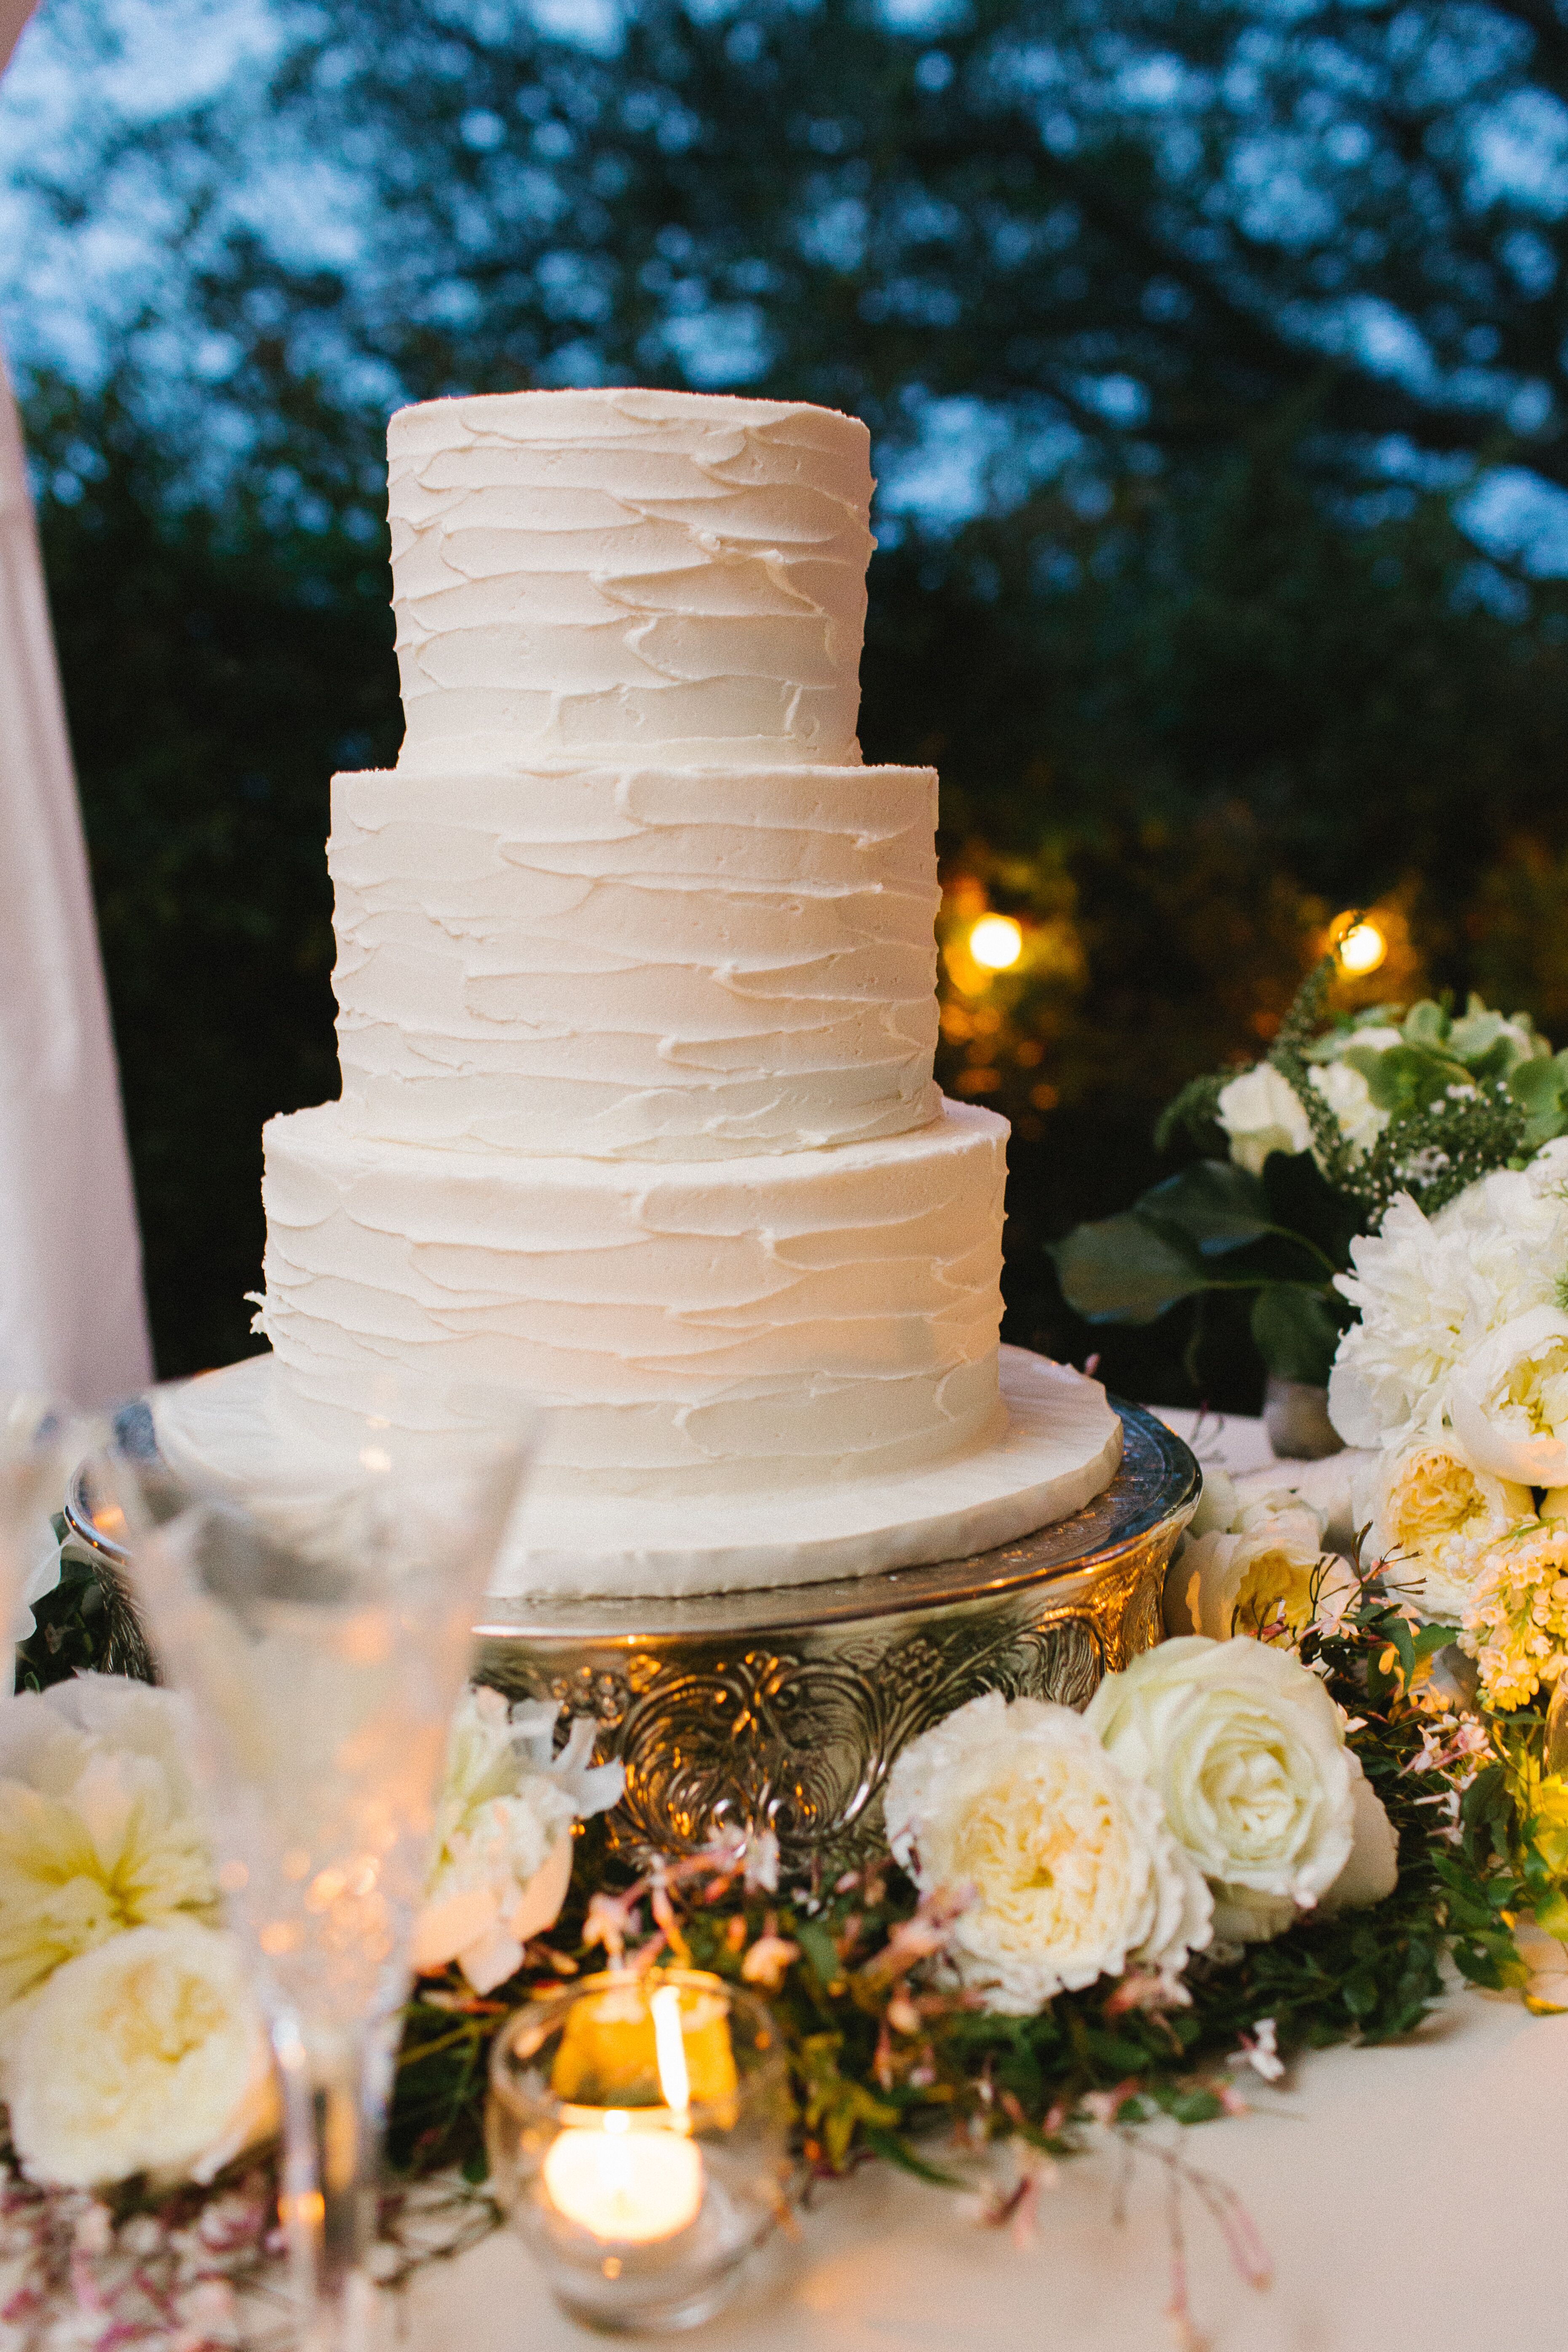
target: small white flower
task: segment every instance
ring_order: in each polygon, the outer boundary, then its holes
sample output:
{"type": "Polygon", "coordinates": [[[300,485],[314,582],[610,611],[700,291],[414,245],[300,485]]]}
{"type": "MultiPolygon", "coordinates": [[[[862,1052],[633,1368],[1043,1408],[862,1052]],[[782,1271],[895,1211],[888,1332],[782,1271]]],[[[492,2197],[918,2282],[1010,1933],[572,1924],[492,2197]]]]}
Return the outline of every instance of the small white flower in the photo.
{"type": "Polygon", "coordinates": [[[925,1891],[968,1888],[973,1898],[952,1925],[947,1952],[962,1980],[999,2013],[1032,2015],[1060,1990],[1076,1990],[1135,1965],[1174,1983],[1188,1953],[1209,1941],[1210,1901],[1202,1880],[1173,1839],[1153,1793],[1122,1771],[1078,1715],[1065,1706],[992,1693],[970,1702],[904,1748],[888,1779],[884,1806],[890,1848],[925,1891]]]}
{"type": "Polygon", "coordinates": [[[184,1704],[176,1695],[116,1677],[85,1674],[40,1694],[20,1694],[0,1709],[0,2010],[36,1990],[56,1968],[132,1927],[217,1916],[217,1890],[206,1830],[184,1759],[182,1739],[184,1704]]]}
{"type": "MultiPolygon", "coordinates": [[[[1359,1761],[1346,1747],[1342,1717],[1316,1677],[1289,1654],[1262,1643],[1191,1638],[1169,1641],[1105,1678],[1086,1712],[1085,1722],[1122,1766],[1158,1792],[1172,1832],[1214,1888],[1215,1936],[1237,1943],[1271,1936],[1325,1896],[1350,1860],[1356,1832],[1359,1761]]],[[[1366,1831],[1376,1833],[1370,1810],[1366,1831]]],[[[1383,1810],[1369,1790],[1370,1807],[1383,1810]]]]}
{"type": "Polygon", "coordinates": [[[1251,1172],[1259,1173],[1271,1152],[1296,1154],[1310,1149],[1312,1129],[1306,1111],[1287,1078],[1267,1061],[1230,1081],[1218,1094],[1215,1117],[1229,1139],[1231,1160],[1251,1172]]]}
{"type": "Polygon", "coordinates": [[[476,1991],[486,1993],[516,1971],[527,1939],[548,1929],[559,1914],[571,1880],[574,1822],[616,1803],[625,1785],[623,1766],[591,1766],[596,1727],[592,1718],[577,1718],[559,1758],[552,1755],[552,1732],[561,1709],[553,1704],[521,1702],[510,1707],[498,1691],[480,1687],[465,1693],[450,1728],[446,1777],[437,1815],[434,1861],[426,1898],[415,1930],[413,1958],[416,1969],[427,1972],[456,1959],[476,1991]]]}
{"type": "Polygon", "coordinates": [[[14,2141],[27,2174],[42,2182],[81,2189],[106,2186],[142,2172],[205,2176],[272,2126],[275,2113],[270,2062],[262,2024],[237,1940],[225,1932],[186,1923],[131,1929],[60,1967],[10,2030],[6,2086],[14,2141]]]}

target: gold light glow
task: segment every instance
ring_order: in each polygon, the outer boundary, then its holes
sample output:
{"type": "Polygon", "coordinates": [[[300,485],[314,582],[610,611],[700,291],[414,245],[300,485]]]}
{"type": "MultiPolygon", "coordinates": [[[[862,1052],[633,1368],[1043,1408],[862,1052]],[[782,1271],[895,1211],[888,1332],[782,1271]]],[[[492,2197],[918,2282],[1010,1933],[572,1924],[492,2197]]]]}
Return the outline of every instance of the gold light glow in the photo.
{"type": "Polygon", "coordinates": [[[1000,971],[1009,969],[1018,961],[1023,947],[1023,936],[1020,925],[1011,918],[993,913],[982,917],[971,929],[967,940],[968,952],[974,962],[988,971],[1000,971]]]}
{"type": "Polygon", "coordinates": [[[1371,919],[1363,919],[1351,924],[1337,940],[1341,965],[1347,975],[1355,978],[1363,977],[1377,970],[1388,955],[1388,942],[1383,930],[1371,919]]]}

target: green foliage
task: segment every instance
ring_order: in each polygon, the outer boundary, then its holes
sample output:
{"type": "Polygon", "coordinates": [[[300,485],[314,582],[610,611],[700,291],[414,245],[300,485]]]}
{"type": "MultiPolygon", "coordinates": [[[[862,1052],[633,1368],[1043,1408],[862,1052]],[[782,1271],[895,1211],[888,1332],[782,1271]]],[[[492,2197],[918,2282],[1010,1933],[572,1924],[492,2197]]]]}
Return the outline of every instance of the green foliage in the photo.
{"type": "Polygon", "coordinates": [[[1270,1188],[1287,1157],[1275,1154],[1261,1178],[1223,1160],[1199,1160],[1145,1192],[1129,1213],[1074,1228],[1051,1252],[1066,1300],[1091,1324],[1151,1322],[1181,1301],[1208,1293],[1241,1292],[1252,1294],[1250,1332],[1270,1373],[1283,1379],[1324,1382],[1345,1317],[1331,1281],[1338,1265],[1310,1236],[1277,1222],[1270,1188]]]}
{"type": "MultiPolygon", "coordinates": [[[[243,1352],[259,1267],[258,1129],[265,1116],[332,1094],[330,898],[321,855],[331,771],[389,760],[399,738],[382,508],[384,414],[398,399],[531,383],[636,381],[824,399],[868,416],[884,482],[864,675],[868,754],[940,765],[947,850],[1005,859],[1028,906],[1071,904],[1082,978],[1028,982],[1010,1020],[1027,1062],[973,1037],[943,1048],[943,1077],[1015,1118],[1008,1336],[1077,1353],[1092,1339],[1056,1290],[1043,1244],[1127,1203],[1158,1174],[1146,1129],[1176,1082],[1261,1051],[1322,926],[1353,894],[1402,890],[1426,986],[1507,975],[1507,1002],[1568,1003],[1568,588],[1479,555],[1449,509],[1475,462],[1564,467],[1557,408],[1517,439],[1507,404],[1558,381],[1567,271],[1542,267],[1529,292],[1500,257],[1515,230],[1547,257],[1568,230],[1508,189],[1473,206],[1457,139],[1412,63],[1435,40],[1478,106],[1558,87],[1556,50],[1434,5],[1394,20],[1310,8],[1301,39],[1258,46],[1258,0],[1125,10],[984,0],[932,33],[848,0],[716,10],[641,0],[618,44],[553,36],[529,12],[350,0],[325,18],[282,5],[275,77],[149,123],[88,125],[32,164],[60,220],[89,234],[126,199],[166,212],[182,307],[136,317],[92,392],[23,370],[46,551],[105,936],[162,1369],[185,1370],[243,1352]],[[274,173],[322,158],[343,181],[358,238],[353,266],[303,251],[245,199],[254,154],[274,173]],[[914,520],[895,490],[900,457],[953,423],[976,464],[977,511],[955,527],[914,520]],[[1319,333],[1357,299],[1390,302],[1437,354],[1429,391],[1319,333]],[[1283,135],[1312,195],[1284,236],[1246,209],[1237,161],[1283,135]],[[1178,94],[1152,110],[1137,93],[1134,59],[1185,60],[1178,94]],[[1300,108],[1346,127],[1342,151],[1289,131],[1300,108]],[[1390,436],[1431,464],[1389,475],[1390,436]]],[[[1131,1341],[1100,1336],[1142,1393],[1180,1385],[1177,1324],[1131,1341]]],[[[1216,1376],[1246,1358],[1245,1309],[1213,1298],[1216,1376]]],[[[66,50],[97,35],[86,0],[51,0],[66,50]]],[[[1212,1154],[1208,1084],[1188,1130],[1212,1154]]]]}
{"type": "MultiPolygon", "coordinates": [[[[81,1672],[95,1671],[154,1681],[155,1672],[137,1613],[127,1591],[105,1567],[65,1540],[57,1588],[33,1604],[34,1631],[16,1646],[16,1689],[39,1691],[81,1672]]],[[[53,1523],[57,1539],[66,1538],[65,1520],[58,1517],[53,1523]]]]}

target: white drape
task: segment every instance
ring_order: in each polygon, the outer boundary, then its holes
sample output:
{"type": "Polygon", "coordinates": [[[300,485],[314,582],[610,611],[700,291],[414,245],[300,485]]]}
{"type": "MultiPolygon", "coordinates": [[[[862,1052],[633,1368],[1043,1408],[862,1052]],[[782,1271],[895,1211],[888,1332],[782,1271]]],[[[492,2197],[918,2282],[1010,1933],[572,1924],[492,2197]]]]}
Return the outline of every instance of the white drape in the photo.
{"type": "MultiPolygon", "coordinates": [[[[111,1034],[73,771],[16,404],[0,360],[0,1386],[48,1389],[93,1405],[144,1382],[151,1366],[136,1217],[111,1034]]],[[[20,0],[0,0],[0,69],[28,13],[20,0]]]]}

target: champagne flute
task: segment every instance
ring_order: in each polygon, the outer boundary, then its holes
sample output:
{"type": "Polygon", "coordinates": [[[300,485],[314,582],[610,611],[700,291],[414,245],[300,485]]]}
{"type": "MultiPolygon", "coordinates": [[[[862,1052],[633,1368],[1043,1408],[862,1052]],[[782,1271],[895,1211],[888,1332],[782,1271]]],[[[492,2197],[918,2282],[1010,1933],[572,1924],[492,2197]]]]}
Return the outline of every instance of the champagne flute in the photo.
{"type": "Polygon", "coordinates": [[[275,1381],[265,1410],[236,1421],[200,1380],[153,1391],[117,1414],[113,1445],[90,1469],[99,1526],[116,1507],[163,1667],[194,1701],[197,1769],[207,1796],[229,1915],[249,1945],[284,2093],[285,2148],[281,2202],[303,2346],[331,2352],[363,2342],[373,2302],[368,2272],[382,2134],[447,1725],[469,1664],[472,1622],[526,1466],[529,1417],[521,1400],[492,1393],[437,1394],[396,1380],[380,1384],[368,1412],[309,1407],[275,1381]]]}

